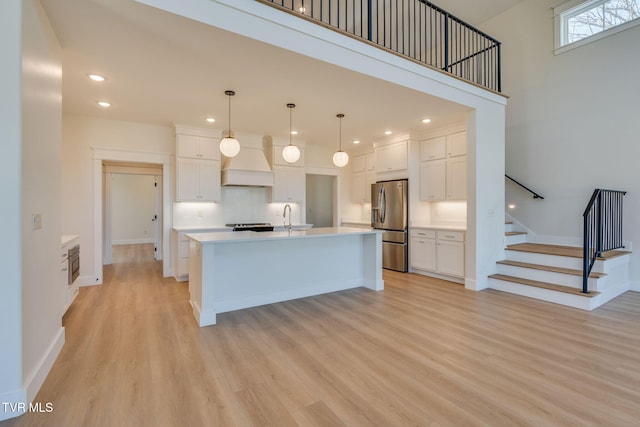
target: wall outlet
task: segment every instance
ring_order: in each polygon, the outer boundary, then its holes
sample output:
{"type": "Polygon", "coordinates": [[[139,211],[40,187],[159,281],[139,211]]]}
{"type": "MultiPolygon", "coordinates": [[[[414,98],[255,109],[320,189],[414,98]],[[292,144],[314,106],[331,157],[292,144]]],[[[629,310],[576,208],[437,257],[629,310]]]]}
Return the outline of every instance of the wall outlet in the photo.
{"type": "Polygon", "coordinates": [[[38,230],[42,228],[42,215],[39,213],[37,213],[32,215],[32,229],[33,231],[38,230]]]}

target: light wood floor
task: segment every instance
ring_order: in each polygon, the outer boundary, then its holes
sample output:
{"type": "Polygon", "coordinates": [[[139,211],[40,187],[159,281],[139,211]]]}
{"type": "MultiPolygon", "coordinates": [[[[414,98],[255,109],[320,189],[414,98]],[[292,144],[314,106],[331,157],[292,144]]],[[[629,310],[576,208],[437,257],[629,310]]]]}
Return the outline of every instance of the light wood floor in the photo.
{"type": "Polygon", "coordinates": [[[17,419],[6,421],[0,426],[231,426],[235,425],[308,426],[503,426],[518,425],[541,426],[636,426],[640,424],[640,293],[627,293],[591,313],[495,291],[467,292],[462,286],[417,275],[385,271],[384,292],[357,289],[218,315],[218,325],[198,329],[188,302],[187,284],[161,277],[160,263],[135,253],[118,259],[125,261],[106,268],[104,286],[83,288],[64,320],[66,345],[35,400],[54,403],[53,414],[29,413],[17,419]]]}

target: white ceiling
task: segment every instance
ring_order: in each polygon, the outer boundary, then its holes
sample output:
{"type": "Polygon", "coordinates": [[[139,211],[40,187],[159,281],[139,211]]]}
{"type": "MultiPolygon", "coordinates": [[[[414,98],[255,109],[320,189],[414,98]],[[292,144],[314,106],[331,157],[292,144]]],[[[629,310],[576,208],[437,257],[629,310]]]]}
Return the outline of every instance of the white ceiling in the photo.
{"type": "MultiPolygon", "coordinates": [[[[152,8],[129,0],[41,0],[62,48],[63,56],[63,112],[122,120],[167,125],[174,123],[220,129],[227,128],[228,99],[224,93],[226,89],[236,90],[236,96],[232,98],[232,127],[235,131],[288,138],[289,114],[286,103],[298,104],[293,113],[293,127],[301,131],[297,138],[308,143],[336,145],[338,137],[338,113],[343,113],[343,142],[346,149],[354,138],[366,144],[383,137],[383,132],[388,129],[398,132],[426,130],[420,120],[425,117],[433,118],[432,127],[462,119],[464,110],[461,106],[347,70],[152,8]],[[97,84],[86,78],[90,72],[107,76],[107,81],[97,84]],[[97,107],[98,99],[113,103],[109,109],[97,107]],[[209,116],[216,118],[215,125],[208,125],[204,119],[209,116]]],[[[494,0],[479,2],[460,0],[441,0],[441,6],[471,23],[478,22],[521,0],[494,0]]]]}

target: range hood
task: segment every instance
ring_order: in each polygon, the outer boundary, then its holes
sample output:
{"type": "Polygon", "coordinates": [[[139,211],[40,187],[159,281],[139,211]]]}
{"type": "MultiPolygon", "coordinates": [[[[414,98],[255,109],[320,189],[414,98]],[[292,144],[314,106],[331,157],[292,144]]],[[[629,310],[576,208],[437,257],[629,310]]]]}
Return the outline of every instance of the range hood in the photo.
{"type": "Polygon", "coordinates": [[[222,170],[221,181],[222,185],[249,186],[256,186],[269,187],[273,186],[273,174],[265,156],[263,149],[249,146],[242,146],[238,155],[232,158],[224,158],[222,166],[222,170]]]}

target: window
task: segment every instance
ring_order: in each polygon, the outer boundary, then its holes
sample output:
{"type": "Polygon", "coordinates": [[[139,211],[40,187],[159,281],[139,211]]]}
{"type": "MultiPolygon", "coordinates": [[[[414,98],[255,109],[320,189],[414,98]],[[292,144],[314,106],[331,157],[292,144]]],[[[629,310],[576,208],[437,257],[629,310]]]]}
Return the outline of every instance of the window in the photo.
{"type": "Polygon", "coordinates": [[[572,48],[601,38],[624,29],[640,24],[640,0],[600,0],[582,1],[574,0],[563,4],[555,9],[556,33],[556,53],[561,53],[557,50],[564,51],[563,47],[572,48]],[[577,45],[568,47],[573,44],[577,45]]]}

